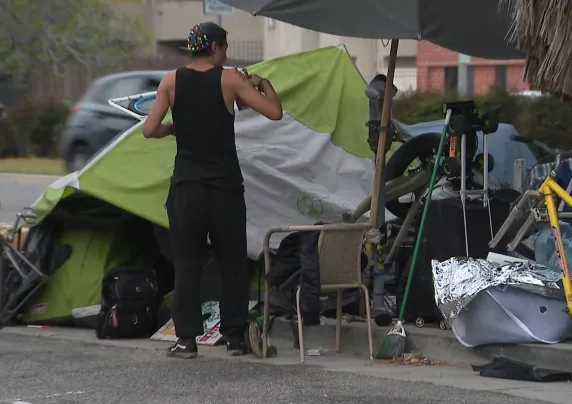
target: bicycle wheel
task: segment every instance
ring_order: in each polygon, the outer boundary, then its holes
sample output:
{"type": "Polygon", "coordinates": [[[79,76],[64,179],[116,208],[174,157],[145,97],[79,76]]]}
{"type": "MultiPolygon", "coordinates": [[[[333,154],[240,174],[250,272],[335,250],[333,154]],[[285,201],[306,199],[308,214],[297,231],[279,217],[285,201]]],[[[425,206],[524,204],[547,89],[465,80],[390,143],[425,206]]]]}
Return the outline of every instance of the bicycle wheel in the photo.
{"type": "MultiPolygon", "coordinates": [[[[413,164],[419,168],[423,165],[427,164],[433,157],[439,145],[441,133],[425,133],[417,136],[411,139],[398,148],[388,161],[386,165],[386,182],[403,175],[413,164]]],[[[405,201],[395,200],[386,202],[386,207],[391,213],[399,218],[404,219],[413,203],[413,200],[405,201]]]]}

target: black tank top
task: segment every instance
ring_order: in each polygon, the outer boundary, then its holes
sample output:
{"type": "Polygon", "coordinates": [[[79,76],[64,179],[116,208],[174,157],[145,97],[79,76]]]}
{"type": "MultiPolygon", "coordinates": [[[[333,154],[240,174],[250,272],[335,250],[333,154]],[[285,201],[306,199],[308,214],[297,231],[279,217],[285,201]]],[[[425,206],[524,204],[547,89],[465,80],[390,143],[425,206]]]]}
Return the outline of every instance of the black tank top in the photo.
{"type": "Polygon", "coordinates": [[[183,181],[197,182],[211,186],[227,188],[243,189],[243,178],[238,160],[235,142],[234,115],[229,112],[224,100],[221,83],[223,67],[215,67],[206,71],[199,71],[184,67],[176,70],[175,96],[172,114],[173,120],[176,130],[177,151],[172,181],[176,183],[183,181]]]}

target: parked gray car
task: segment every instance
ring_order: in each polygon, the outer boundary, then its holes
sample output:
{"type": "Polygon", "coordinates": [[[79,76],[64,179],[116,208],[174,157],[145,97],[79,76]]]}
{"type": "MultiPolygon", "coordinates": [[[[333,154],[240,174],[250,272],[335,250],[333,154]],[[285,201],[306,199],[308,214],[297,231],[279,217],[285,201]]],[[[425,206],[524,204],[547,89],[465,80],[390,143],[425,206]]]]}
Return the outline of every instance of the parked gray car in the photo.
{"type": "Polygon", "coordinates": [[[67,122],[60,141],[60,152],[65,162],[67,168],[70,172],[79,170],[84,167],[88,160],[118,135],[133,126],[138,120],[112,107],[108,103],[109,99],[147,92],[156,91],[161,80],[167,72],[163,71],[133,71],[105,76],[94,80],[87,90],[82,98],[72,109],[72,113],[67,122]]]}

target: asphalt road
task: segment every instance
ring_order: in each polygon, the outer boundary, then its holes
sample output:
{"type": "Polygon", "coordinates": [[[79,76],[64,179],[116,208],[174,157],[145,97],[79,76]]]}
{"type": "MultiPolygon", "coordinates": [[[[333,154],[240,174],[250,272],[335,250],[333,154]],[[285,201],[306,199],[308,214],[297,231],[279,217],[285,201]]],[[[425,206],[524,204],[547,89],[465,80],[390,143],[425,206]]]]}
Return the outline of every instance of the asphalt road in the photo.
{"type": "Polygon", "coordinates": [[[45,188],[55,180],[55,177],[29,175],[9,174],[0,174],[0,222],[12,223],[15,219],[17,213],[21,211],[23,207],[27,207],[37,199],[41,195],[45,188]]]}
{"type": "Polygon", "coordinates": [[[76,403],[103,404],[118,403],[159,404],[182,403],[186,404],[229,403],[252,404],[310,403],[377,404],[457,404],[461,403],[484,404],[541,404],[540,401],[498,394],[452,388],[416,382],[406,382],[339,372],[331,372],[307,366],[291,365],[279,366],[231,360],[204,358],[185,360],[166,358],[162,352],[99,345],[73,341],[11,334],[0,332],[0,403],[39,404],[69,404],[76,403]]]}

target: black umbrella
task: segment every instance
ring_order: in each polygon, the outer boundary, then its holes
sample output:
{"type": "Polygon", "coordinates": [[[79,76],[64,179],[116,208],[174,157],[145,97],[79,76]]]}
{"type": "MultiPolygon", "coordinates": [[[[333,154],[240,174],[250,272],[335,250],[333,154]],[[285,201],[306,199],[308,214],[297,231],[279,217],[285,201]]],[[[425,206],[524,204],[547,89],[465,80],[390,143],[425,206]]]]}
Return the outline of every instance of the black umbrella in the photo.
{"type": "Polygon", "coordinates": [[[499,11],[498,0],[309,0],[224,0],[224,3],[255,15],[264,16],[315,31],[341,36],[380,39],[412,39],[427,40],[457,52],[473,56],[496,59],[524,58],[523,54],[507,43],[505,38],[509,27],[508,17],[499,11]]]}
{"type": "MultiPolygon", "coordinates": [[[[524,58],[523,54],[507,43],[506,38],[509,26],[509,20],[505,7],[502,13],[497,0],[300,0],[223,0],[226,4],[256,15],[264,16],[305,28],[334,35],[363,38],[392,39],[387,75],[386,88],[392,88],[399,39],[410,39],[427,40],[439,45],[467,55],[499,59],[524,58]]],[[[384,163],[384,153],[377,153],[376,167],[370,214],[371,225],[379,226],[383,219],[384,203],[379,203],[379,197],[383,195],[382,171],[384,163]]],[[[378,150],[383,151],[390,117],[391,91],[385,91],[381,116],[381,127],[378,150]]]]}

